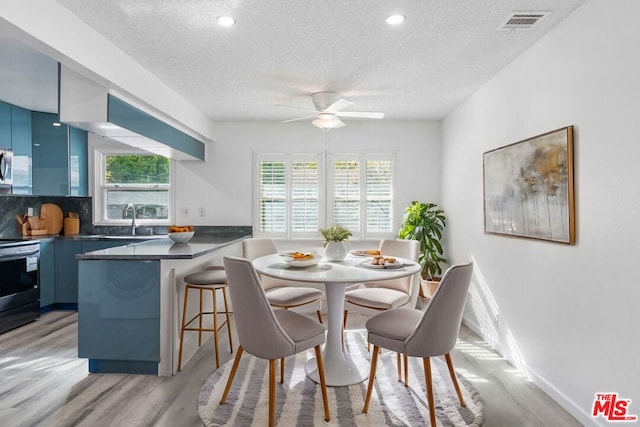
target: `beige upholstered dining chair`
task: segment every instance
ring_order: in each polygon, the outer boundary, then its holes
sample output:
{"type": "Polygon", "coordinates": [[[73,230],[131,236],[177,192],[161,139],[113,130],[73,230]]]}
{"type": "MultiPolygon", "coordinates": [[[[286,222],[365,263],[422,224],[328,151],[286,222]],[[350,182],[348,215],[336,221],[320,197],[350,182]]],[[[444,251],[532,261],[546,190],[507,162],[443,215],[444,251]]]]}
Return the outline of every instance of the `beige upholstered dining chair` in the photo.
{"type": "Polygon", "coordinates": [[[397,308],[383,312],[369,319],[365,325],[368,331],[368,341],[375,346],[372,353],[370,376],[363,410],[364,414],[368,411],[374,384],[378,356],[381,347],[404,355],[406,368],[406,356],[422,357],[424,367],[427,399],[430,412],[430,421],[432,426],[436,426],[430,357],[444,355],[452,381],[457,393],[461,406],[466,406],[455,373],[450,354],[456,343],[473,268],[473,263],[451,266],[444,274],[438,288],[424,312],[413,308],[397,308]]]}
{"type": "MultiPolygon", "coordinates": [[[[321,300],[324,294],[321,290],[303,286],[295,286],[290,282],[283,280],[260,275],[262,284],[265,290],[268,299],[271,306],[278,308],[289,309],[315,303],[317,307],[316,313],[321,324],[322,323],[321,308],[321,300]]],[[[274,240],[269,238],[250,238],[243,240],[243,257],[250,260],[263,256],[278,253],[274,240]]]]}
{"type": "MultiPolygon", "coordinates": [[[[416,305],[419,289],[419,273],[411,276],[395,279],[366,283],[356,289],[348,290],[345,294],[344,327],[346,328],[349,310],[354,310],[366,315],[374,315],[382,311],[397,307],[408,306],[412,308],[416,305]]],[[[420,246],[417,240],[381,240],[379,247],[381,254],[404,258],[418,263],[420,246]]]]}
{"type": "Polygon", "coordinates": [[[330,419],[323,363],[320,347],[325,341],[325,329],[323,325],[301,314],[288,310],[273,310],[269,303],[257,273],[250,260],[229,256],[224,258],[224,264],[227,275],[228,285],[233,307],[237,333],[240,343],[220,404],[224,404],[232,384],[243,350],[257,357],[269,360],[269,426],[273,426],[275,419],[275,364],[277,360],[314,348],[321,388],[326,422],[330,419]]]}

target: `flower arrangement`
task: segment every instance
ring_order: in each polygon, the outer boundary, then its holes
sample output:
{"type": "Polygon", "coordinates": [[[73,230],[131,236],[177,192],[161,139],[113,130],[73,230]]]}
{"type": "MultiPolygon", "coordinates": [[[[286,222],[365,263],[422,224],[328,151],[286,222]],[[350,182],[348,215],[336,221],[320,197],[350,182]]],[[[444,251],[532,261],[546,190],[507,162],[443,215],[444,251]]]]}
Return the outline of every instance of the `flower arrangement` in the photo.
{"type": "Polygon", "coordinates": [[[330,242],[342,242],[347,241],[352,234],[347,228],[339,225],[334,225],[334,226],[324,229],[319,230],[325,240],[325,247],[330,242]]]}

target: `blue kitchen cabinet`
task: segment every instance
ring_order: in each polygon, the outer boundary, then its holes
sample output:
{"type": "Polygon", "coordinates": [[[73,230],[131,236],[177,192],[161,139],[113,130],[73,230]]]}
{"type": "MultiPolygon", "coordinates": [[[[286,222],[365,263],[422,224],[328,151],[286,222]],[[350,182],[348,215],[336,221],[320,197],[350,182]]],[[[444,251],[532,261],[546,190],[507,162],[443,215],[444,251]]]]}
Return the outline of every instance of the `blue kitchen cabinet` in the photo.
{"type": "Polygon", "coordinates": [[[11,135],[11,105],[7,103],[0,101],[0,148],[10,149],[12,148],[11,135]]]}
{"type": "Polygon", "coordinates": [[[31,111],[12,105],[11,108],[11,135],[13,151],[13,161],[12,165],[13,183],[13,194],[33,194],[32,179],[32,136],[31,111]]]}
{"type": "Polygon", "coordinates": [[[39,269],[40,277],[40,308],[50,306],[56,302],[55,297],[55,241],[52,239],[42,239],[40,242],[40,265],[39,269]]]}
{"type": "Polygon", "coordinates": [[[69,161],[70,195],[77,196],[88,196],[88,132],[84,130],[69,126],[69,161]]]}
{"type": "Polygon", "coordinates": [[[81,253],[83,243],[79,240],[55,239],[55,299],[57,304],[77,304],[78,300],[78,264],[74,255],[81,253]]]}
{"type": "Polygon", "coordinates": [[[69,161],[68,138],[68,125],[54,126],[59,120],[57,114],[31,112],[33,152],[32,173],[33,195],[57,195],[64,196],[69,195],[69,161]]]}
{"type": "Polygon", "coordinates": [[[78,357],[89,359],[89,372],[97,373],[124,372],[142,374],[157,375],[160,356],[160,264],[158,260],[149,261],[115,260],[79,260],[79,280],[78,357]]]}

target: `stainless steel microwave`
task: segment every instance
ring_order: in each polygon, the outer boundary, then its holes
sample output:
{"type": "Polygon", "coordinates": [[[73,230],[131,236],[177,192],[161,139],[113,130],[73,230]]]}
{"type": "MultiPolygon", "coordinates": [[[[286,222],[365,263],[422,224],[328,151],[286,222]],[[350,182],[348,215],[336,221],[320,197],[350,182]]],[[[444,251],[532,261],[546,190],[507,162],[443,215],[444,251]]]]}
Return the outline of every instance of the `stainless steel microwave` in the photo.
{"type": "Polygon", "coordinates": [[[8,149],[4,149],[0,148],[0,193],[10,193],[12,186],[12,165],[13,155],[12,151],[8,149]]]}

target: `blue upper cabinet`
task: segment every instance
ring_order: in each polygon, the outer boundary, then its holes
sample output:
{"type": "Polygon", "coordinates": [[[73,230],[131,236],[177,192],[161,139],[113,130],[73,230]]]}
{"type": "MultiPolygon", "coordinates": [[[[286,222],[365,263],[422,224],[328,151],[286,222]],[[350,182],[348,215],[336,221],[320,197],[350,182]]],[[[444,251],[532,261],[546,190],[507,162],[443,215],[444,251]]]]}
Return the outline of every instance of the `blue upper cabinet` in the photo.
{"type": "Polygon", "coordinates": [[[64,196],[69,194],[69,164],[68,141],[68,125],[54,126],[58,121],[57,115],[48,113],[32,112],[33,172],[33,194],[40,195],[59,195],[64,196]]]}
{"type": "Polygon", "coordinates": [[[7,103],[0,101],[0,148],[10,149],[12,148],[11,133],[11,105],[7,103]]]}
{"type": "Polygon", "coordinates": [[[32,181],[32,142],[31,119],[31,111],[12,105],[11,108],[11,134],[13,150],[13,161],[12,165],[13,179],[13,194],[33,194],[32,181]]]}
{"type": "Polygon", "coordinates": [[[88,132],[84,130],[72,127],[69,127],[69,163],[70,195],[77,196],[88,196],[88,132]]]}
{"type": "Polygon", "coordinates": [[[84,196],[88,195],[87,150],[88,136],[86,131],[73,128],[67,125],[53,126],[60,121],[56,114],[36,112],[31,112],[31,137],[33,145],[32,177],[33,181],[33,195],[71,195],[84,196]]]}

